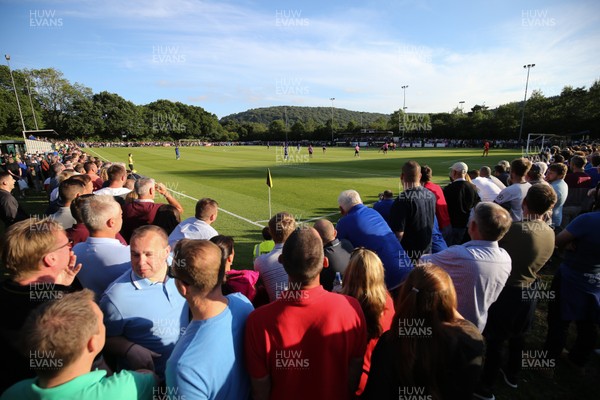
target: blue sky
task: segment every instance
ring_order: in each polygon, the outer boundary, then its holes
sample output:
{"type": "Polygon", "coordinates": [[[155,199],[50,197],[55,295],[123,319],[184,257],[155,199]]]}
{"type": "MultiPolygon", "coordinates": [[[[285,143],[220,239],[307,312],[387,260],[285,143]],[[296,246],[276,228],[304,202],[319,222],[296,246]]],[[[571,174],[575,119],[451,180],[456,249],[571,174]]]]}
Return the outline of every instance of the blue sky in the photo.
{"type": "Polygon", "coordinates": [[[565,85],[588,87],[600,77],[600,3],[596,0],[550,1],[465,1],[461,2],[408,0],[372,1],[284,1],[110,0],[49,1],[0,0],[0,51],[11,56],[11,67],[15,69],[56,67],[68,80],[90,86],[94,92],[107,91],[116,93],[137,104],[145,104],[158,99],[168,99],[202,107],[220,117],[249,109],[276,105],[331,106],[330,98],[335,97],[334,106],[354,110],[389,113],[403,107],[402,85],[406,85],[406,111],[428,113],[450,111],[463,100],[465,110],[483,103],[491,107],[523,99],[526,76],[525,63],[536,63],[530,74],[529,91],[539,89],[547,96],[558,95],[565,85]]]}

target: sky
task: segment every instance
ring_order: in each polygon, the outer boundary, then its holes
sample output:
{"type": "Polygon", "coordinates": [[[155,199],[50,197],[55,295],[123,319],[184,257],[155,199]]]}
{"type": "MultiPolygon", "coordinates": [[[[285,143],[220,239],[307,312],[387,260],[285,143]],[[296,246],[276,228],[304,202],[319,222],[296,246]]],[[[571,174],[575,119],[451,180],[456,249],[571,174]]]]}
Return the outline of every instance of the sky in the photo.
{"type": "Polygon", "coordinates": [[[540,89],[545,96],[559,95],[564,86],[588,87],[600,78],[600,4],[597,0],[547,1],[525,0],[450,1],[406,0],[373,1],[367,0],[288,1],[110,0],[47,1],[43,0],[0,0],[0,51],[11,56],[10,64],[13,69],[57,68],[69,81],[82,83],[97,93],[103,91],[115,93],[137,104],[147,104],[161,98],[202,107],[220,117],[254,108],[284,105],[332,107],[389,114],[406,106],[406,112],[424,113],[449,112],[460,105],[465,111],[477,104],[494,108],[502,104],[523,99],[527,77],[526,64],[536,64],[530,69],[528,93],[540,89]]]}

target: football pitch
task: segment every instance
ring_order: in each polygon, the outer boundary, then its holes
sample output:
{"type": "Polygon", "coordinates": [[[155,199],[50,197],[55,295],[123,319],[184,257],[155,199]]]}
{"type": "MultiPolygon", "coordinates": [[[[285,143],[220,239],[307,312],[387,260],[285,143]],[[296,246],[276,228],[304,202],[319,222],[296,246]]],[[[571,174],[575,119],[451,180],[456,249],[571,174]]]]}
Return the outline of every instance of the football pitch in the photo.
{"type": "MultiPolygon", "coordinates": [[[[500,160],[512,160],[521,154],[516,150],[492,149],[489,157],[481,158],[481,149],[403,149],[389,152],[385,155],[376,149],[361,149],[359,157],[354,157],[354,148],[328,148],[324,154],[320,148],[316,148],[313,157],[309,158],[307,148],[290,147],[288,160],[284,159],[283,149],[279,147],[253,146],[216,146],[211,147],[180,147],[181,159],[176,161],[174,147],[98,148],[84,148],[87,153],[110,161],[127,163],[128,153],[133,153],[135,171],[141,175],[151,177],[165,184],[184,207],[183,219],[193,215],[197,198],[210,197],[219,203],[220,211],[214,226],[218,233],[234,237],[236,256],[233,267],[240,269],[252,268],[252,247],[262,239],[260,232],[269,219],[269,189],[266,182],[268,168],[271,172],[273,187],[271,191],[271,205],[272,215],[283,210],[293,214],[299,222],[311,224],[315,219],[326,218],[336,223],[340,216],[337,205],[337,198],[340,192],[347,189],[356,189],[366,205],[376,202],[378,194],[389,188],[396,196],[401,188],[399,178],[403,163],[411,159],[430,166],[434,173],[433,181],[443,186],[449,182],[448,175],[449,168],[454,162],[463,161],[473,170],[485,165],[492,167],[500,160]]],[[[166,202],[157,196],[157,202],[166,202]]]]}

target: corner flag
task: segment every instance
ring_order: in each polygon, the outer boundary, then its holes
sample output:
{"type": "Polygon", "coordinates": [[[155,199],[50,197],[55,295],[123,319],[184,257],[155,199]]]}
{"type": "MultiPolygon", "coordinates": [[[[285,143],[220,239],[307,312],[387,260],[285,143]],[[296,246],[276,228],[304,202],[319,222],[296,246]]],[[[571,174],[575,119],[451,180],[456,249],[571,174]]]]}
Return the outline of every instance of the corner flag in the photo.
{"type": "Polygon", "coordinates": [[[273,186],[273,184],[271,176],[270,169],[268,169],[266,183],[269,188],[272,188],[273,186]]]}

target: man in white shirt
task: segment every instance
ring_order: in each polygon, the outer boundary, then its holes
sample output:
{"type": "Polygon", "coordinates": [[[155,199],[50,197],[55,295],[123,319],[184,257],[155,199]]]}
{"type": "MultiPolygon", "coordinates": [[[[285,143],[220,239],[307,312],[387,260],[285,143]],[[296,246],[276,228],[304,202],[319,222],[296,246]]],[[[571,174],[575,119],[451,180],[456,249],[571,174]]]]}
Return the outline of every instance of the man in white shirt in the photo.
{"type": "Polygon", "coordinates": [[[202,198],[196,203],[195,216],[182,221],[173,231],[168,238],[169,244],[172,249],[178,241],[183,238],[194,239],[203,239],[208,240],[219,234],[211,225],[216,221],[218,213],[218,204],[215,200],[208,198],[202,198]]]}
{"type": "Polygon", "coordinates": [[[522,221],[523,217],[522,212],[522,202],[526,195],[531,185],[525,178],[532,165],[531,161],[525,158],[517,158],[511,162],[510,175],[510,179],[511,185],[499,193],[494,201],[509,211],[514,222],[522,221]]]}
{"type": "Polygon", "coordinates": [[[477,187],[478,193],[482,201],[487,202],[491,202],[495,200],[497,196],[502,190],[488,178],[480,177],[480,171],[476,170],[472,170],[467,173],[471,179],[471,182],[477,187]]]}

